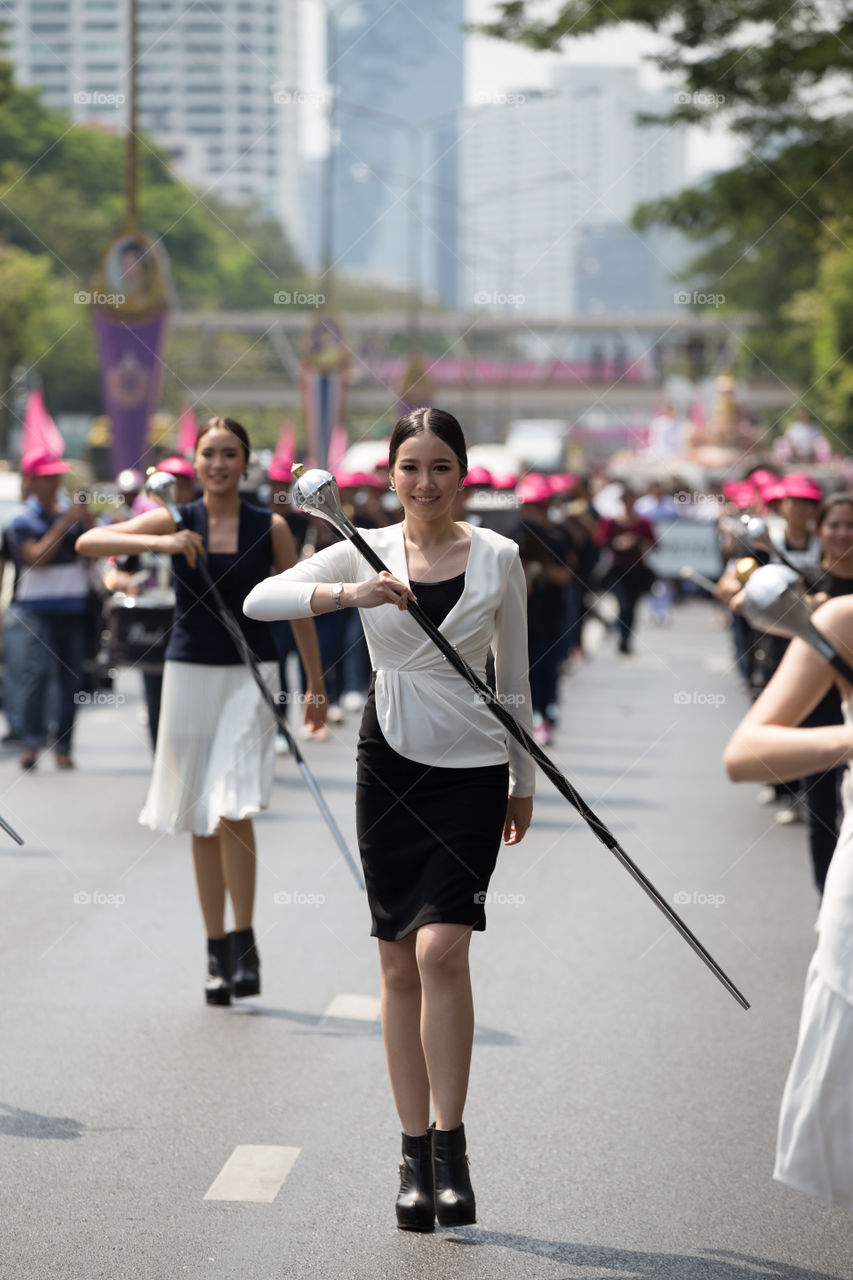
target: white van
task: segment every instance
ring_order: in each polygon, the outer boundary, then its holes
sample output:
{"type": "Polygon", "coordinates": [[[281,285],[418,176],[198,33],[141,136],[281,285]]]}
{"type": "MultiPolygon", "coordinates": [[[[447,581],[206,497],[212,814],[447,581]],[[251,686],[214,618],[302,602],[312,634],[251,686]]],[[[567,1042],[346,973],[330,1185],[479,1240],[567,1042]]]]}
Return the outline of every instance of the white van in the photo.
{"type": "Polygon", "coordinates": [[[565,450],[570,425],[564,420],[552,419],[527,419],[513,421],[506,439],[506,448],[523,461],[526,470],[554,473],[565,470],[565,450]]]}

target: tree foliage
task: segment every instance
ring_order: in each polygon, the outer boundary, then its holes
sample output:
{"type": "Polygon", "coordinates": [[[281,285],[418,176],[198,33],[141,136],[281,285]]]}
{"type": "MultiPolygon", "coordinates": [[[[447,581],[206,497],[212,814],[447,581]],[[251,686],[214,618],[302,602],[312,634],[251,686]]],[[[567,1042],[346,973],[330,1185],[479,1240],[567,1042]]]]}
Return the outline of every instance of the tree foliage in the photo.
{"type": "Polygon", "coordinates": [[[11,384],[13,372],[22,361],[29,359],[45,340],[44,311],[50,289],[51,265],[47,255],[34,255],[20,249],[0,244],[0,439],[4,439],[9,420],[10,406],[7,391],[11,384]]]}
{"type": "MultiPolygon", "coordinates": [[[[724,123],[743,142],[742,162],[695,187],[641,208],[635,218],[640,227],[656,221],[681,229],[700,250],[687,270],[726,296],[728,306],[757,313],[760,319],[748,342],[753,366],[812,389],[806,399],[817,414],[838,413],[826,400],[828,382],[817,362],[828,349],[808,327],[820,310],[827,316],[836,304],[836,286],[845,250],[833,245],[828,229],[849,207],[853,122],[849,101],[853,68],[853,4],[848,0],[798,0],[780,5],[773,0],[574,0],[560,4],[497,3],[495,20],[478,28],[481,32],[543,50],[560,48],[574,38],[629,23],[657,32],[665,44],[650,60],[673,77],[672,109],[659,118],[670,123],[724,123]],[[822,308],[791,305],[809,291],[831,291],[822,308]]],[[[853,354],[849,347],[835,354],[843,365],[853,354]]]]}
{"type": "MultiPolygon", "coordinates": [[[[89,288],[100,253],[123,227],[125,139],[99,128],[74,126],[68,116],[43,106],[38,90],[16,87],[8,63],[0,63],[0,245],[15,250],[16,271],[28,257],[40,267],[31,278],[40,316],[41,353],[31,344],[17,343],[14,362],[38,360],[37,372],[44,384],[47,399],[63,410],[99,411],[100,406],[94,338],[89,313],[74,302],[75,293],[89,288]]],[[[148,233],[160,237],[169,256],[178,306],[188,309],[270,308],[277,289],[303,285],[302,267],[281,225],[252,203],[232,205],[198,192],[176,178],[158,147],[145,139],[139,149],[139,222],[148,233]]]]}

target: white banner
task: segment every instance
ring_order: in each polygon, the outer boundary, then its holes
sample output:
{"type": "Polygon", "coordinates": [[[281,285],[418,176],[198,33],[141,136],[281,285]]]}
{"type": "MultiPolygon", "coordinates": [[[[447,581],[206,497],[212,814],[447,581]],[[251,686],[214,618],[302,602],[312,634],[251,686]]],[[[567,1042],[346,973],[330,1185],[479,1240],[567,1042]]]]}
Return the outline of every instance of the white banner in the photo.
{"type": "Polygon", "coordinates": [[[712,522],[701,522],[684,519],[657,520],[653,522],[658,541],[656,546],[647,558],[648,564],[660,578],[679,578],[682,570],[686,565],[716,581],[721,571],[722,565],[719,549],[716,524],[712,522]]]}

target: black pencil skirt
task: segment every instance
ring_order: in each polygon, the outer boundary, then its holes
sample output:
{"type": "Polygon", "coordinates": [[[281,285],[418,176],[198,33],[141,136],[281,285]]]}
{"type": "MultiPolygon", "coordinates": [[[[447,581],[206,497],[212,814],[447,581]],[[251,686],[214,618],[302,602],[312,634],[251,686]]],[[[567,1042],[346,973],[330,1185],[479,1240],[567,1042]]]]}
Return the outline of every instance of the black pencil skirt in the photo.
{"type": "Polygon", "coordinates": [[[508,763],[471,768],[448,768],[421,764],[403,757],[389,746],[378,724],[372,690],[364,711],[358,748],[356,805],[358,838],[372,920],[372,936],[396,942],[426,923],[466,924],[475,930],[484,930],[486,893],[498,854],[506,815],[509,778],[508,763]]]}

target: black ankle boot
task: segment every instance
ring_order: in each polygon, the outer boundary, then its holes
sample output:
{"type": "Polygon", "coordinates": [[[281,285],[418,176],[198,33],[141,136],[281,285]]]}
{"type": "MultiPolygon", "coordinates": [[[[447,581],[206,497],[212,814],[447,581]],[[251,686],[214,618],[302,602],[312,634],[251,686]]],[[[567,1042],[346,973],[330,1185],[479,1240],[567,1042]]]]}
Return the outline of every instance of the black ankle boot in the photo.
{"type": "Polygon", "coordinates": [[[461,1123],[458,1128],[448,1131],[431,1128],[434,1184],[435,1210],[439,1226],[453,1227],[471,1224],[476,1221],[475,1199],[469,1175],[464,1127],[461,1123]]]}
{"type": "Polygon", "coordinates": [[[207,942],[208,958],[208,973],[205,990],[206,1002],[211,1005],[229,1005],[231,996],[230,974],[231,970],[229,941],[225,937],[216,939],[208,938],[207,942]]]}
{"type": "Polygon", "coordinates": [[[231,988],[235,998],[260,995],[259,958],[255,943],[252,927],[246,929],[232,932],[227,936],[231,947],[231,988]]]}
{"type": "Polygon", "coordinates": [[[415,1137],[402,1133],[402,1149],[403,1161],[400,1166],[400,1190],[396,1203],[397,1224],[400,1229],[423,1232],[434,1231],[435,1208],[434,1203],[431,1141],[429,1133],[415,1137]]]}

